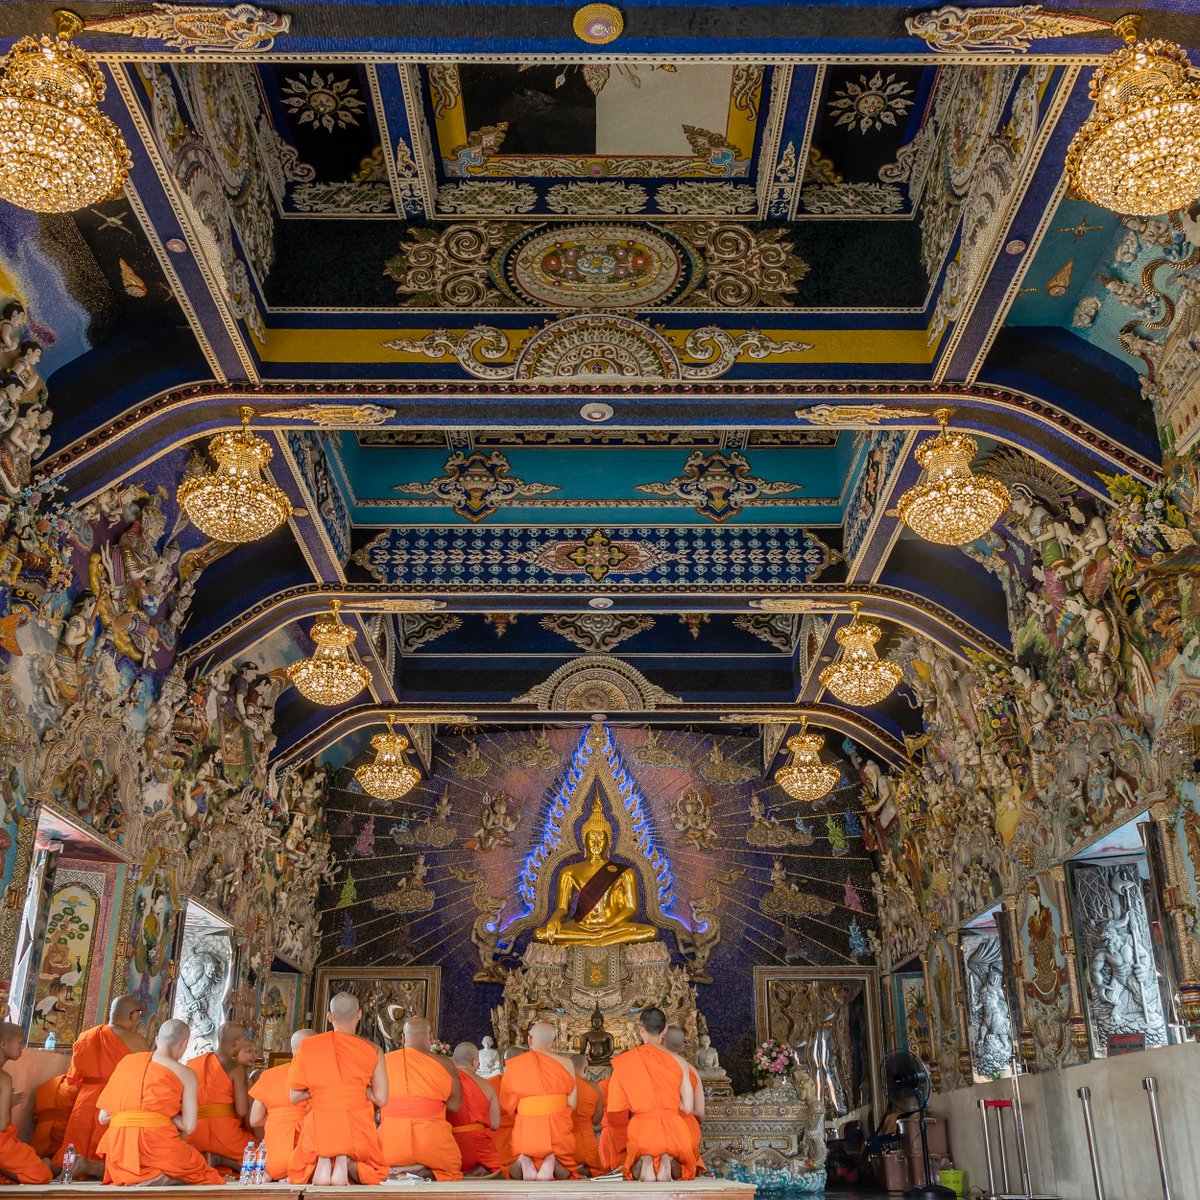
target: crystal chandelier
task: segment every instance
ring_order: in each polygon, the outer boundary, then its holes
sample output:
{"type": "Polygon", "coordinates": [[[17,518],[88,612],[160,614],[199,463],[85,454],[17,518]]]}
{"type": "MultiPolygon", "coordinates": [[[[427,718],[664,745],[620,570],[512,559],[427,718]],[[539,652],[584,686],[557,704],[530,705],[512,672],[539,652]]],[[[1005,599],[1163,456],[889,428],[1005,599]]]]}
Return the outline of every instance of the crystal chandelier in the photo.
{"type": "Polygon", "coordinates": [[[255,541],[270,534],[293,514],[287,494],[261,474],[274,454],[269,444],[249,430],[249,423],[254,414],[252,407],[244,406],[239,409],[243,428],[237,431],[218,434],[209,442],[209,452],[218,465],[216,470],[185,479],[179,486],[178,498],[189,519],[207,536],[219,542],[240,543],[255,541]]]}
{"type": "Polygon", "coordinates": [[[420,779],[420,772],[404,760],[402,752],[410,746],[406,736],[393,732],[393,721],[390,716],[387,720],[387,731],[373,736],[370,743],[376,752],[375,760],[356,769],[355,778],[367,793],[376,798],[391,801],[398,800],[408,793],[420,779]]]}
{"type": "Polygon", "coordinates": [[[1128,215],[1154,216],[1189,206],[1200,194],[1200,84],[1191,78],[1189,56],[1180,45],[1166,40],[1136,41],[1140,18],[1132,13],[1116,21],[1114,29],[1127,43],[1101,64],[1092,77],[1090,95],[1096,105],[1071,142],[1066,159],[1066,174],[1074,192],[1105,208],[1128,215]]]}
{"type": "Polygon", "coordinates": [[[827,795],[840,782],[841,772],[834,766],[821,762],[819,754],[825,743],[821,735],[807,733],[807,718],[801,720],[801,731],[787,740],[787,748],[793,752],[793,760],[775,773],[775,782],[793,798],[804,801],[816,801],[827,795]]]}
{"type": "Polygon", "coordinates": [[[346,703],[364,689],[370,680],[370,671],[350,656],[349,647],[355,642],[355,632],[340,619],[341,601],[334,599],[331,605],[331,614],[318,619],[311,628],[310,635],[317,647],[312,656],[297,661],[288,666],[286,672],[290,680],[304,696],[318,704],[328,706],[346,703]]]}
{"type": "Polygon", "coordinates": [[[850,604],[853,615],[851,623],[838,630],[835,638],[844,650],[837,661],[821,671],[820,680],[840,701],[855,707],[863,707],[883,701],[895,688],[903,675],[896,663],[878,659],[875,646],[882,636],[881,626],[872,621],[862,619],[859,614],[861,605],[856,600],[850,604]]]}
{"type": "Polygon", "coordinates": [[[131,166],[130,154],[116,125],[98,107],[106,92],[102,75],[86,54],[67,40],[82,24],[70,14],[61,14],[57,39],[25,37],[18,40],[0,65],[0,197],[20,207],[41,212],[70,212],[119,196],[131,166]]]}
{"type": "Polygon", "coordinates": [[[897,508],[898,517],[924,540],[945,545],[962,545],[983,536],[1009,507],[1009,491],[997,479],[972,473],[970,465],[977,451],[976,441],[968,435],[950,432],[946,426],[952,410],[941,408],[934,412],[942,431],[916,448],[915,457],[926,473],[924,480],[909,488],[900,499],[897,508]]]}

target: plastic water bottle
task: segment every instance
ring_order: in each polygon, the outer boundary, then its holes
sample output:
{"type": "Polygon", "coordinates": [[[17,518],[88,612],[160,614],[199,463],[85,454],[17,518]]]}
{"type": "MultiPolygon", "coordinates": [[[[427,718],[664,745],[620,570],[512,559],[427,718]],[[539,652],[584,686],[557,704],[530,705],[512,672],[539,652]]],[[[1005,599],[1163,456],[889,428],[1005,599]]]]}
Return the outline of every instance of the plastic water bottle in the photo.
{"type": "Polygon", "coordinates": [[[257,1149],[255,1158],[254,1177],[253,1181],[256,1185],[268,1182],[266,1162],[267,1162],[267,1148],[264,1142],[260,1143],[257,1149]]]}
{"type": "Polygon", "coordinates": [[[76,1165],[77,1155],[74,1143],[69,1143],[64,1151],[59,1184],[69,1184],[73,1182],[74,1173],[76,1165]]]}
{"type": "Polygon", "coordinates": [[[249,1141],[246,1146],[243,1153],[239,1178],[239,1183],[244,1186],[252,1184],[256,1152],[255,1142],[249,1141]]]}
{"type": "Polygon", "coordinates": [[[56,1033],[52,1030],[48,1035],[44,1044],[44,1049],[47,1051],[54,1051],[56,1048],[56,1033]]]}

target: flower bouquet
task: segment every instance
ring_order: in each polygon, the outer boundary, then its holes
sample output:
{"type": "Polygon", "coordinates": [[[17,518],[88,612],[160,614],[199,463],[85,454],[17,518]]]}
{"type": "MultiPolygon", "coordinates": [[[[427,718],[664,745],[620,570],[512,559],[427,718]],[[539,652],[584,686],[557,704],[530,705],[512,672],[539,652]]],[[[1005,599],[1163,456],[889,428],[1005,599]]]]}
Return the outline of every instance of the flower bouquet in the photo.
{"type": "Polygon", "coordinates": [[[792,1065],[792,1051],[788,1045],[776,1039],[768,1039],[755,1050],[752,1063],[756,1079],[760,1087],[769,1085],[783,1078],[790,1072],[792,1065]]]}
{"type": "Polygon", "coordinates": [[[452,1047],[446,1042],[435,1039],[430,1042],[430,1052],[434,1054],[446,1057],[452,1057],[453,1053],[452,1047]]]}

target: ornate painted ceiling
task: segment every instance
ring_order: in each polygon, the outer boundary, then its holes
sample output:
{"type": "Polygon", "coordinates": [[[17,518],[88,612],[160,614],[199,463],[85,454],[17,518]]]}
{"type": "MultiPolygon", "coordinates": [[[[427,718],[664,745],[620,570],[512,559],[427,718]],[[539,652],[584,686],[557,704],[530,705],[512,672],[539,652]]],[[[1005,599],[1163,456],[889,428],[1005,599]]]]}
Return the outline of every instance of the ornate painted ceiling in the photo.
{"type": "MultiPolygon", "coordinates": [[[[571,32],[572,8],[551,4],[293,3],[275,15],[232,13],[201,26],[162,12],[138,24],[127,5],[83,3],[81,43],[104,65],[110,113],[134,151],[126,196],[66,218],[0,209],[0,272],[37,320],[56,419],[43,473],[80,499],[148,470],[173,488],[189,456],[248,403],[277,451],[272,471],[302,514],[269,541],[228,551],[206,570],[181,644],[190,664],[250,659],[271,671],[308,652],[307,626],[334,595],[343,598],[374,676],[370,695],[346,714],[317,710],[290,691],[281,699],[280,757],[353,757],[381,709],[514,723],[553,719],[589,698],[665,724],[752,724],[804,707],[881,758],[896,759],[919,723],[903,692],[866,713],[839,706],[815,679],[854,598],[885,623],[887,641],[925,636],[958,655],[1011,653],[1002,579],[983,546],[968,556],[902,534],[893,503],[919,475],[911,450],[944,404],[978,441],[986,469],[1030,487],[1102,496],[1101,472],[1155,478],[1161,456],[1140,382],[1144,348],[1200,251],[1200,227],[1188,213],[1139,226],[1064,196],[1064,149],[1086,112],[1090,68],[1113,49],[1114,8],[920,10],[889,5],[622,5],[626,30],[610,47],[590,47],[571,32]]],[[[1200,45],[1200,5],[1168,0],[1142,7],[1148,34],[1200,45]]],[[[51,4],[7,3],[0,18],[3,39],[51,29],[51,4]]],[[[787,725],[763,724],[769,761],[787,725]]]]}

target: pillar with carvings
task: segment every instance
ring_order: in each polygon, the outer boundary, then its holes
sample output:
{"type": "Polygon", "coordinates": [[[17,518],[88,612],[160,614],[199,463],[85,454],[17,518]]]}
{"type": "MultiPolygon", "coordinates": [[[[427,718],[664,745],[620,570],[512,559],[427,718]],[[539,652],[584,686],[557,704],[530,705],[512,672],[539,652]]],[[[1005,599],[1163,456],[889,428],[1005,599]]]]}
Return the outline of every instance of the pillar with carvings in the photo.
{"type": "Polygon", "coordinates": [[[1065,964],[1068,999],[1068,1022],[1070,1027],[1072,1044],[1085,1058],[1091,1056],[1091,1046],[1083,1003],[1083,994],[1072,914],[1066,880],[1066,867],[1062,864],[1057,864],[1044,872],[1052,883],[1054,902],[1059,911],[1061,924],[1060,949],[1065,964]]]}
{"type": "Polygon", "coordinates": [[[1186,796],[1175,809],[1164,800],[1156,801],[1149,810],[1152,820],[1146,839],[1152,879],[1157,890],[1164,923],[1164,938],[1169,958],[1168,968],[1173,989],[1179,996],[1179,1017],[1194,1035],[1200,1035],[1200,939],[1191,927],[1193,913],[1179,833],[1179,822],[1194,821],[1200,828],[1200,816],[1195,815],[1186,796]]]}
{"type": "Polygon", "coordinates": [[[967,993],[965,965],[963,961],[961,931],[952,929],[946,935],[952,949],[951,960],[953,975],[953,994],[955,998],[955,1012],[958,1029],[959,1052],[958,1057],[960,1073],[968,1083],[973,1079],[974,1071],[970,1033],[969,1007],[970,1001],[967,993]]]}

